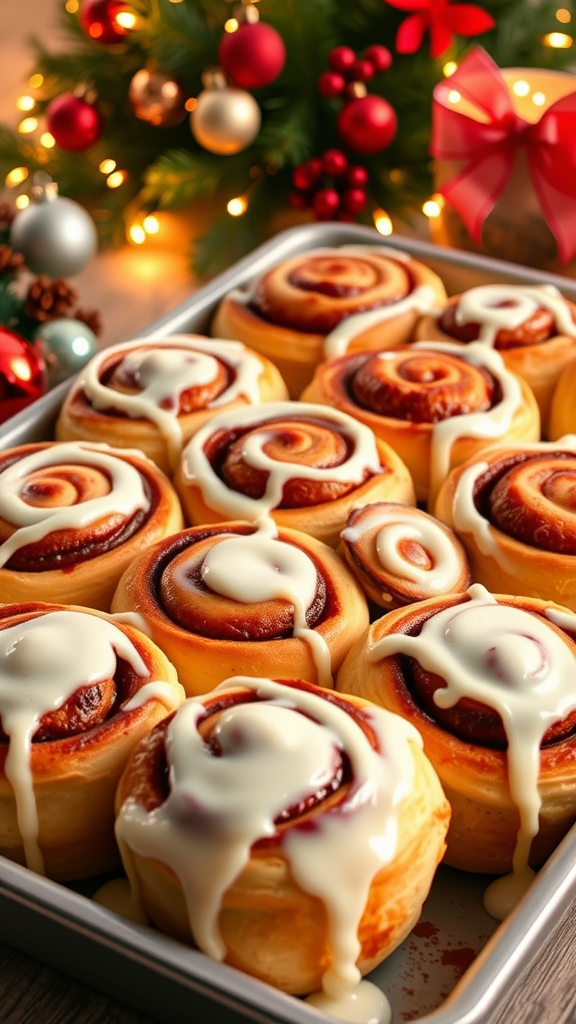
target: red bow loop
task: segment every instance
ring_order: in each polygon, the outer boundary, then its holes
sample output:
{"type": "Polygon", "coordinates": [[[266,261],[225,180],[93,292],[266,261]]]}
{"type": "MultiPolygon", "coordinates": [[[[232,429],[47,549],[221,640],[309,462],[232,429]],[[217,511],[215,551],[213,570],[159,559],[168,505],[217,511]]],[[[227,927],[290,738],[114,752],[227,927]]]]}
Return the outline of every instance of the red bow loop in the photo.
{"type": "Polygon", "coordinates": [[[509,90],[499,68],[484,50],[477,47],[467,56],[454,74],[435,88],[432,117],[431,155],[438,159],[462,161],[466,164],[457,175],[439,189],[461,217],[475,243],[480,241],[483,225],[509,180],[519,146],[525,149],[533,187],[547,222],[556,239],[560,260],[567,263],[576,252],[576,91],[559,100],[546,110],[538,122],[534,123],[525,120],[516,113],[509,90]],[[460,96],[473,106],[474,117],[456,108],[455,102],[460,96]]]}

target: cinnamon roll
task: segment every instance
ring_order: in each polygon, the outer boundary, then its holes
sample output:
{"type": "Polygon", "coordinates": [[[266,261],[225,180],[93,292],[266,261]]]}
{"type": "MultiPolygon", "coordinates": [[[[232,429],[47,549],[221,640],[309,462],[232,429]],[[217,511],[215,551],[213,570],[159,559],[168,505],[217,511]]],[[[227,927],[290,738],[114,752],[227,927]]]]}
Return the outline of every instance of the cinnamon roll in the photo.
{"type": "Polygon", "coordinates": [[[143,629],[171,659],[189,696],[207,692],[231,674],[288,676],[296,672],[303,678],[328,687],[353,641],[362,633],[368,623],[367,603],[355,579],[333,549],[298,531],[277,528],[273,520],[264,517],[256,526],[239,522],[192,528],[166,538],[136,558],[121,578],[112,603],[113,612],[136,612],[143,629]]]}
{"type": "Polygon", "coordinates": [[[500,355],[477,342],[464,347],[450,342],[419,342],[379,352],[351,354],[329,361],[317,368],[314,379],[302,395],[304,401],[325,403],[366,424],[376,436],[391,446],[410,470],[418,500],[431,505],[441,483],[451,468],[475,453],[500,440],[538,441],[541,435],[538,406],[528,385],[505,367],[500,355]]]}
{"type": "Polygon", "coordinates": [[[576,437],[567,437],[556,443],[546,442],[530,445],[499,445],[468,460],[450,474],[440,490],[435,508],[436,515],[454,530],[467,550],[474,580],[497,592],[512,593],[556,601],[576,611],[576,437]]]}
{"type": "Polygon", "coordinates": [[[108,347],[91,359],[72,386],[62,405],[56,424],[56,439],[61,440],[79,440],[140,449],[168,474],[175,468],[182,448],[196,430],[216,412],[262,402],[283,400],[288,397],[287,389],[276,367],[267,359],[238,342],[193,335],[178,335],[142,338],[108,347]]]}
{"type": "Polygon", "coordinates": [[[341,551],[347,563],[377,613],[434,596],[467,590],[472,580],[465,549],[452,530],[425,511],[393,503],[380,502],[355,509],[350,513],[347,526],[341,534],[341,551]]]}
{"type": "Polygon", "coordinates": [[[390,953],[414,926],[443,852],[449,809],[435,774],[423,752],[417,731],[399,718],[356,698],[339,696],[299,680],[234,677],[202,700],[190,699],[141,743],[124,772],[118,791],[116,831],[127,873],[152,922],[161,930],[288,993],[315,994],[310,1001],[333,1013],[376,988],[360,979],[390,953]]]}
{"type": "Polygon", "coordinates": [[[36,602],[0,606],[0,854],[54,879],[68,881],[91,877],[118,866],[119,858],[114,833],[114,797],[119,778],[134,745],[157,723],[181,704],[185,696],[172,666],[162,652],[139,631],[93,609],[36,602]]]}
{"type": "Polygon", "coordinates": [[[222,337],[236,338],[270,358],[279,369],[293,398],[298,398],[319,363],[351,349],[383,348],[410,340],[416,320],[425,312],[432,312],[444,305],[447,293],[436,272],[406,253],[383,246],[356,246],[352,245],[300,253],[281,262],[244,288],[236,289],[224,298],[217,309],[212,332],[222,337]]]}
{"type": "Polygon", "coordinates": [[[450,299],[441,312],[423,316],[416,326],[414,336],[416,340],[453,340],[463,343],[477,340],[500,351],[506,366],[527,382],[535,396],[540,410],[543,434],[547,437],[552,396],[562,368],[576,356],[576,304],[567,300],[554,285],[516,285],[502,283],[474,287],[450,299]]]}
{"type": "Polygon", "coordinates": [[[271,515],[280,526],[301,530],[333,546],[337,545],[351,508],[374,500],[391,500],[414,505],[415,499],[411,476],[402,460],[387,444],[378,441],[368,427],[340,411],[311,403],[284,402],[217,416],[198,432],[185,448],[174,481],[187,521],[194,525],[236,519],[255,520],[263,515],[271,515]]]}
{"type": "Polygon", "coordinates": [[[465,870],[500,874],[512,871],[512,883],[519,888],[531,880],[531,868],[541,865],[576,819],[576,768],[574,731],[576,722],[576,615],[551,601],[492,594],[479,584],[474,584],[467,593],[434,598],[391,612],[376,621],[350,651],[337,677],[337,689],[375,702],[412,722],[423,736],[424,750],[436,768],[452,810],[445,862],[465,870]]]}
{"type": "Polygon", "coordinates": [[[576,360],[571,359],[561,370],[551,400],[549,421],[547,435],[549,440],[554,441],[567,435],[576,433],[576,360]]]}
{"type": "Polygon", "coordinates": [[[105,445],[67,442],[46,442],[25,444],[0,452],[0,601],[56,600],[63,604],[77,604],[107,610],[118,580],[126,567],[139,552],[163,537],[183,527],[182,513],[177,495],[168,478],[151,462],[139,452],[112,449],[105,445]]]}

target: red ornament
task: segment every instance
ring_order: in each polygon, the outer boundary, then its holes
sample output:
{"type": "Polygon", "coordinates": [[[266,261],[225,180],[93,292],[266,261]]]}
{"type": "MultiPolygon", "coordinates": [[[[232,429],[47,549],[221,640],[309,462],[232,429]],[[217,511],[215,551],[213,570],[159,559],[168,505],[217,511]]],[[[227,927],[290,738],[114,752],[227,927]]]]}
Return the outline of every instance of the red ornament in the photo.
{"type": "Polygon", "coordinates": [[[415,53],[421,46],[425,33],[429,31],[430,41],[430,56],[436,58],[443,54],[452,44],[454,35],[469,37],[485,32],[494,27],[495,22],[491,15],[476,5],[467,3],[452,3],[448,0],[386,0],[389,5],[404,12],[413,11],[399,26],[395,43],[398,53],[415,53]]]}
{"type": "Polygon", "coordinates": [[[218,50],[218,62],[234,86],[249,90],[266,86],[276,79],[284,67],[286,56],[285,45],[279,33],[271,26],[260,21],[241,23],[236,31],[230,33],[226,32],[222,38],[218,50]]]}
{"type": "Polygon", "coordinates": [[[123,42],[129,30],[118,22],[117,18],[119,14],[127,11],[127,5],[121,0],[82,0],[79,10],[79,21],[86,34],[94,41],[107,45],[123,42]]]}
{"type": "Polygon", "coordinates": [[[84,99],[73,94],[67,93],[55,98],[49,104],[46,111],[47,128],[54,138],[57,146],[71,152],[81,152],[91,147],[100,139],[103,128],[103,119],[99,110],[84,99]]]}
{"type": "Polygon", "coordinates": [[[47,389],[47,374],[44,362],[34,347],[18,335],[4,327],[0,327],[0,423],[4,422],[43,395],[47,389]]]}
{"type": "Polygon", "coordinates": [[[345,104],[338,115],[337,128],[340,136],[345,144],[353,151],[365,155],[372,155],[386,148],[392,141],[396,133],[397,121],[395,111],[387,101],[377,95],[368,95],[355,98],[345,104]]]}

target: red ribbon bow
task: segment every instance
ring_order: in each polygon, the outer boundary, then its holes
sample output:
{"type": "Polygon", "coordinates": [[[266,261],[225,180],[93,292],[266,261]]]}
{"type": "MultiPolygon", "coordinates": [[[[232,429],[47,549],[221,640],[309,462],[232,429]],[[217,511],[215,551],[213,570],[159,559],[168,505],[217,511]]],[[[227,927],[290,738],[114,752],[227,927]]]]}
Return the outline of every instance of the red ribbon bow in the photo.
{"type": "Polygon", "coordinates": [[[483,225],[509,180],[519,146],[525,148],[533,188],[547,222],[556,240],[560,261],[566,264],[576,252],[576,91],[557,101],[545,111],[538,122],[532,124],[516,114],[508,87],[498,67],[482,48],[476,47],[462,62],[454,75],[436,86],[433,96],[431,155],[438,159],[465,161],[464,169],[439,189],[461,217],[474,241],[480,242],[483,225]],[[485,120],[479,121],[457,110],[448,95],[455,90],[471,102],[485,120]]]}

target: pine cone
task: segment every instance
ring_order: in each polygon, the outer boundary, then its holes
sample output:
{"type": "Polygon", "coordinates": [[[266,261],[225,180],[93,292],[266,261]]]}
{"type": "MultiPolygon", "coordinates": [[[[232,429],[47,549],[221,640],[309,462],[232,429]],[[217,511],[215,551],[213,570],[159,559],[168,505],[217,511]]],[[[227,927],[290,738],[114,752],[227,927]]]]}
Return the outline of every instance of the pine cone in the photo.
{"type": "Polygon", "coordinates": [[[3,277],[15,276],[20,270],[24,268],[25,260],[21,253],[15,252],[8,244],[0,244],[0,278],[3,277]]]}
{"type": "Polygon", "coordinates": [[[87,325],[97,337],[101,332],[102,326],[100,315],[96,310],[85,310],[79,309],[75,312],[74,317],[87,325]]]}
{"type": "Polygon", "coordinates": [[[40,275],[31,283],[25,300],[24,311],[26,315],[41,322],[69,316],[77,298],[75,291],[62,279],[53,280],[46,276],[40,275]]]}

